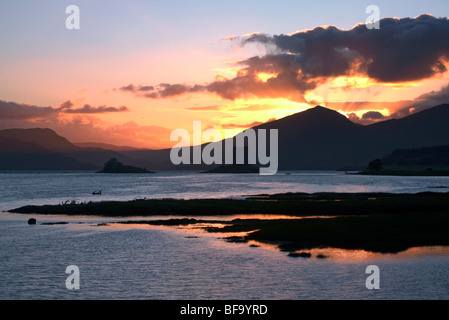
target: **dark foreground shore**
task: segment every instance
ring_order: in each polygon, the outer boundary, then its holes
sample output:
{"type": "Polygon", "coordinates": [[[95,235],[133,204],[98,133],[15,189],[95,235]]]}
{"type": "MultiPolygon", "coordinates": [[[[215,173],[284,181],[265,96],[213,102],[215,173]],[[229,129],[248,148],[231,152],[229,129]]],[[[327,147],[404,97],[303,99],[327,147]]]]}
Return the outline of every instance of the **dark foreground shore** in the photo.
{"type": "MultiPolygon", "coordinates": [[[[74,202],[57,205],[27,206],[11,210],[8,212],[34,214],[93,215],[97,216],[118,217],[166,215],[190,216],[202,216],[250,214],[293,215],[299,219],[237,219],[227,222],[228,226],[217,228],[206,228],[210,232],[249,232],[240,238],[230,237],[231,241],[245,242],[252,240],[269,243],[278,243],[280,250],[291,251],[330,247],[346,249],[363,249],[369,251],[387,253],[396,253],[412,247],[423,246],[449,245],[449,193],[437,193],[428,192],[415,194],[363,193],[318,193],[314,194],[294,193],[254,196],[239,200],[227,199],[202,199],[188,200],[160,199],[79,203],[74,202]],[[300,219],[305,216],[333,216],[333,218],[317,218],[300,219]]],[[[140,223],[173,225],[201,223],[205,220],[189,219],[142,221],[140,223]]]]}

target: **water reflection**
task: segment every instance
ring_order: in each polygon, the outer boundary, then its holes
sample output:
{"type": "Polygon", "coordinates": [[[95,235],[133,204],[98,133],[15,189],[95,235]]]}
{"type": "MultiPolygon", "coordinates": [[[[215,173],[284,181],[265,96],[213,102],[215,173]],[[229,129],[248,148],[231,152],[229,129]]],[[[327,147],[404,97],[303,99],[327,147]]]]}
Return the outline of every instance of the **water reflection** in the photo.
{"type": "MultiPolygon", "coordinates": [[[[220,239],[220,246],[233,248],[239,245],[259,248],[278,255],[280,242],[263,242],[251,240],[243,243],[224,241],[228,238],[242,238],[255,230],[248,232],[208,232],[207,228],[222,228],[232,225],[232,220],[241,219],[255,219],[266,220],[289,219],[335,218],[335,216],[309,216],[301,217],[286,215],[254,214],[237,214],[239,215],[215,216],[192,216],[188,218],[198,220],[198,222],[185,225],[164,225],[152,224],[152,221],[163,221],[173,219],[180,220],[187,219],[182,216],[152,216],[150,220],[148,216],[140,217],[113,218],[85,216],[74,216],[52,215],[38,217],[38,225],[43,228],[56,228],[77,231],[83,231],[82,235],[89,234],[89,230],[94,232],[103,231],[156,230],[164,230],[181,234],[186,238],[194,239],[201,238],[220,239]],[[59,224],[64,221],[68,224],[59,224]]],[[[411,259],[433,256],[449,257],[449,246],[424,246],[422,247],[414,247],[398,253],[378,253],[362,250],[331,248],[318,248],[300,251],[311,253],[312,260],[322,255],[328,260],[340,263],[372,260],[411,259]]],[[[1,217],[7,221],[21,220],[25,226],[27,220],[34,215],[22,214],[14,214],[2,212],[1,217]]]]}
{"type": "MultiPolygon", "coordinates": [[[[108,223],[106,227],[116,230],[147,229],[147,230],[156,229],[162,229],[185,233],[185,238],[199,238],[203,237],[214,238],[223,240],[223,247],[229,247],[228,243],[231,243],[231,247],[238,244],[270,251],[279,252],[279,246],[283,242],[264,242],[252,240],[246,241],[239,241],[249,234],[259,230],[252,230],[248,232],[208,232],[207,228],[222,228],[232,225],[231,223],[209,221],[180,226],[154,225],[142,223],[108,223]],[[226,242],[224,240],[231,240],[226,242]]],[[[398,253],[380,253],[361,250],[334,248],[316,248],[308,250],[300,250],[300,252],[305,252],[310,253],[312,258],[319,259],[328,259],[339,263],[343,263],[372,260],[411,259],[433,256],[449,256],[449,246],[424,246],[420,247],[414,247],[398,253]]],[[[305,218],[317,218],[314,216],[304,217],[305,218]]],[[[268,219],[268,215],[261,215],[268,219]]],[[[330,215],[325,218],[332,218],[330,215]]]]}
{"type": "MultiPolygon", "coordinates": [[[[423,246],[421,247],[413,247],[401,252],[395,253],[380,253],[363,250],[346,249],[336,248],[316,248],[308,250],[304,249],[297,252],[305,252],[310,253],[312,258],[324,258],[338,263],[361,262],[369,260],[380,260],[387,261],[393,259],[399,260],[412,259],[427,257],[449,257],[449,246],[423,246]]],[[[279,250],[278,245],[280,243],[270,242],[261,242],[252,240],[247,243],[250,246],[257,247],[269,250],[279,250]]]]}

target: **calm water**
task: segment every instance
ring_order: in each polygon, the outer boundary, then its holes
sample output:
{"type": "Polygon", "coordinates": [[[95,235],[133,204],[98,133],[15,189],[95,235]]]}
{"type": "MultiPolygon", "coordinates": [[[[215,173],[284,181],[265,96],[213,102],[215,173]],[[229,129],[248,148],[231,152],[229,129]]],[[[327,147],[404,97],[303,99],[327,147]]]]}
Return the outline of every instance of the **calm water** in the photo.
{"type": "Polygon", "coordinates": [[[449,189],[433,187],[449,186],[449,177],[393,177],[348,175],[343,172],[290,172],[288,176],[284,171],[272,176],[263,176],[256,174],[200,174],[196,172],[182,172],[170,171],[153,174],[134,174],[130,175],[116,174],[96,174],[89,172],[0,172],[0,210],[9,209],[26,204],[56,204],[66,200],[91,201],[116,199],[129,200],[140,198],[186,198],[234,197],[266,193],[297,192],[380,192],[413,193],[426,191],[449,192],[449,189]],[[94,190],[102,190],[102,197],[90,195],[94,190]]]}
{"type": "MultiPolygon", "coordinates": [[[[37,216],[38,225],[28,226],[26,222],[30,216],[0,212],[0,299],[449,299],[449,249],[440,247],[413,249],[399,255],[380,255],[359,251],[327,250],[328,259],[296,259],[267,246],[251,247],[246,244],[227,243],[218,236],[194,229],[124,225],[97,226],[97,223],[114,221],[114,219],[91,217],[37,216]],[[68,265],[76,265],[80,268],[81,290],[73,291],[65,289],[66,269],[68,265]],[[366,266],[376,264],[380,269],[381,290],[369,290],[365,288],[366,266]],[[43,225],[39,223],[65,221],[68,225],[43,225]]],[[[245,175],[208,175],[184,172],[167,172],[154,175],[98,175],[86,172],[35,173],[0,173],[0,211],[26,204],[58,203],[68,200],[87,201],[105,199],[227,197],[264,193],[333,191],[338,192],[354,192],[377,191],[394,192],[447,191],[428,187],[449,186],[449,177],[377,177],[353,176],[335,172],[292,172],[291,176],[284,173],[273,176],[245,175]],[[102,189],[102,197],[91,195],[92,191],[102,189]]]]}

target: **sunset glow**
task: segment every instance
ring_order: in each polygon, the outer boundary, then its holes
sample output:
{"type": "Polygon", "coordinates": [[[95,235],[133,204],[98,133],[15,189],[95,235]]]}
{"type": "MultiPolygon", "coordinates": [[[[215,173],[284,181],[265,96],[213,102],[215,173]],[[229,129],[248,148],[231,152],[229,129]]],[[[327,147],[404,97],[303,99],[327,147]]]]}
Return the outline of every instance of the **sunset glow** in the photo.
{"type": "Polygon", "coordinates": [[[258,73],[257,75],[258,79],[262,81],[263,82],[267,82],[269,79],[277,77],[277,74],[264,73],[262,72],[263,73],[258,73]]]}
{"type": "Polygon", "coordinates": [[[303,311],[299,302],[313,300],[446,300],[449,296],[448,275],[449,249],[449,0],[403,1],[380,0],[310,1],[276,0],[143,0],[114,1],[108,0],[40,1],[0,0],[0,227],[1,263],[0,300],[145,300],[145,313],[169,319],[236,318],[286,319],[303,311]]]}
{"type": "MultiPolygon", "coordinates": [[[[29,5],[25,10],[8,0],[0,5],[1,13],[8,13],[0,23],[3,30],[15,30],[9,34],[2,33],[2,41],[7,44],[0,54],[2,69],[0,80],[0,129],[15,128],[49,127],[74,142],[101,142],[157,149],[171,147],[170,132],[178,128],[190,129],[193,121],[202,121],[204,128],[244,130],[252,126],[284,117],[320,105],[342,112],[352,120],[366,124],[415,112],[445,101],[449,82],[449,56],[444,48],[431,56],[419,51],[408,61],[392,55],[395,40],[403,34],[400,28],[418,28],[420,24],[435,27],[434,36],[447,19],[449,7],[440,5],[421,7],[382,6],[382,18],[394,17],[376,33],[367,33],[365,38],[357,36],[364,27],[364,7],[357,11],[345,10],[339,19],[325,6],[312,8],[299,3],[272,3],[244,16],[250,5],[245,3],[240,14],[231,9],[232,3],[225,6],[200,1],[202,10],[195,11],[185,4],[178,4],[183,18],[177,21],[172,15],[172,7],[160,4],[154,7],[143,3],[137,12],[131,4],[107,4],[107,14],[98,15],[100,5],[80,0],[82,21],[80,30],[67,30],[59,22],[64,20],[64,8],[51,5],[51,0],[29,5]],[[28,17],[31,11],[38,17],[54,17],[37,28],[28,17]],[[278,9],[282,11],[283,18],[267,22],[278,9]],[[364,115],[371,112],[379,112],[378,119],[372,119],[364,115]],[[328,10],[328,15],[318,14],[317,10],[328,10]],[[236,23],[230,24],[228,16],[233,16],[236,23]],[[309,10],[308,14],[293,14],[309,10]],[[381,43],[391,43],[383,48],[381,43]]],[[[418,33],[411,33],[403,40],[410,49],[429,38],[418,33]]],[[[435,46],[442,42],[436,39],[435,46]]]]}

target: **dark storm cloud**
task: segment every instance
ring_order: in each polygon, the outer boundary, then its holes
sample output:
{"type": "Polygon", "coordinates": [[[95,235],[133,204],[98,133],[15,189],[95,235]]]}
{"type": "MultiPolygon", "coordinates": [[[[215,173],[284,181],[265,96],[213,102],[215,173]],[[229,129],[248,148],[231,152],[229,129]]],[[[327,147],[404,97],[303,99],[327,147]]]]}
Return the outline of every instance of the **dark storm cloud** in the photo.
{"type": "Polygon", "coordinates": [[[369,125],[378,122],[390,119],[390,117],[387,117],[377,111],[369,111],[365,113],[360,117],[355,113],[351,113],[347,114],[347,118],[353,122],[358,124],[365,125],[369,125]]]}
{"type": "Polygon", "coordinates": [[[383,119],[385,118],[383,114],[377,111],[371,111],[364,113],[362,116],[362,120],[378,120],[383,119]]]}
{"type": "MultiPolygon", "coordinates": [[[[422,15],[416,18],[407,18],[401,19],[385,18],[380,21],[380,29],[367,29],[365,25],[359,25],[350,30],[342,30],[335,27],[321,27],[289,35],[279,35],[253,34],[239,40],[242,46],[253,43],[265,45],[269,53],[261,57],[255,56],[236,63],[240,69],[236,77],[230,79],[222,78],[209,83],[190,86],[185,84],[160,84],[142,95],[154,99],[173,97],[189,93],[205,92],[214,93],[223,98],[231,100],[253,96],[259,97],[286,98],[297,101],[305,101],[304,94],[322,83],[339,76],[366,76],[380,83],[393,83],[422,80],[447,71],[444,63],[449,60],[449,20],[445,18],[437,18],[427,15],[422,15]],[[263,82],[256,75],[261,72],[270,73],[275,76],[263,82]]],[[[130,85],[121,89],[142,96],[138,86],[130,85]]]]}
{"type": "MultiPolygon", "coordinates": [[[[230,79],[222,79],[203,85],[197,84],[193,86],[182,84],[169,84],[163,83],[155,87],[153,92],[144,93],[143,96],[153,99],[167,98],[190,93],[197,93],[204,92],[213,93],[225,99],[234,100],[238,98],[244,98],[253,96],[270,98],[271,97],[283,97],[298,101],[304,101],[303,94],[307,91],[315,88],[319,81],[313,79],[309,79],[299,74],[299,66],[295,64],[294,57],[287,54],[274,55],[267,55],[263,57],[254,57],[237,63],[242,66],[237,77],[230,79]],[[274,74],[274,76],[265,82],[259,79],[257,75],[262,72],[267,73],[274,74]]],[[[130,91],[139,96],[142,96],[138,86],[131,85],[121,88],[121,90],[130,91]]]]}
{"type": "Polygon", "coordinates": [[[380,21],[380,29],[368,30],[365,25],[359,25],[347,31],[333,27],[323,28],[319,27],[309,31],[301,32],[291,35],[278,35],[272,36],[261,34],[253,35],[242,40],[242,44],[257,43],[274,46],[281,52],[293,55],[302,72],[311,77],[329,77],[347,75],[354,71],[363,73],[380,82],[400,82],[424,79],[446,71],[443,61],[449,59],[449,20],[445,18],[437,18],[427,15],[422,15],[414,19],[410,18],[399,19],[385,18],[380,21]]]}

